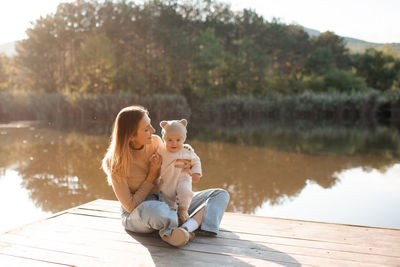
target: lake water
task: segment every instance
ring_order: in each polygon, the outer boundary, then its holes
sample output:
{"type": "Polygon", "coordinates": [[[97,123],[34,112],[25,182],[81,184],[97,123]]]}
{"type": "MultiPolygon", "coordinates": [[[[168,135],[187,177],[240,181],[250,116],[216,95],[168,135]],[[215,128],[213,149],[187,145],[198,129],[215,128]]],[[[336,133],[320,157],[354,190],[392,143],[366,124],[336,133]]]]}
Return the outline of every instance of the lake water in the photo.
{"type": "MultiPolygon", "coordinates": [[[[400,217],[398,213],[400,206],[400,135],[397,129],[385,126],[365,127],[297,124],[293,126],[264,124],[217,128],[201,126],[189,129],[189,138],[187,142],[193,146],[202,161],[204,175],[200,183],[194,185],[194,190],[218,187],[228,190],[231,196],[228,211],[265,216],[381,227],[400,228],[400,217]]],[[[109,135],[93,126],[86,131],[58,130],[53,127],[43,127],[31,122],[15,122],[0,126],[0,197],[1,209],[0,232],[98,198],[115,199],[112,189],[107,185],[105,176],[99,166],[108,144],[109,135]]]]}

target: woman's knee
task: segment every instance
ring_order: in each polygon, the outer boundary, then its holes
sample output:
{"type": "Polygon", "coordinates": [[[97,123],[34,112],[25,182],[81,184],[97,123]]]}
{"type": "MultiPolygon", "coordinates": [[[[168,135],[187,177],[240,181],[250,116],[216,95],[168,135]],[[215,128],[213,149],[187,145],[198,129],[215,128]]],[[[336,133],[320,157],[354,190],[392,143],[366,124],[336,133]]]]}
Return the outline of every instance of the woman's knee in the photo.
{"type": "Polygon", "coordinates": [[[169,207],[165,202],[157,201],[146,201],[144,206],[145,214],[143,214],[150,223],[156,223],[156,224],[160,223],[165,224],[163,223],[173,224],[176,220],[176,225],[178,222],[177,215],[175,211],[172,211],[169,207]]]}
{"type": "Polygon", "coordinates": [[[218,188],[219,189],[215,189],[215,191],[213,193],[214,197],[220,199],[221,201],[225,201],[227,203],[229,202],[230,196],[228,192],[226,190],[218,188]]]}
{"type": "Polygon", "coordinates": [[[157,217],[166,213],[169,209],[168,205],[164,202],[160,201],[145,201],[143,204],[143,206],[142,213],[150,217],[157,217]]]}

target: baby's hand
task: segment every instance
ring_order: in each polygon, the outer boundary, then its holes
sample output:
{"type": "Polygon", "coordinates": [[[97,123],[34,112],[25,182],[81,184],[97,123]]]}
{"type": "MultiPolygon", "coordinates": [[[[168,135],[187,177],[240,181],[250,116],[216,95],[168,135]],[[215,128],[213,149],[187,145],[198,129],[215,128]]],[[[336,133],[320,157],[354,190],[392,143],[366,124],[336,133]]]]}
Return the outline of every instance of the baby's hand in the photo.
{"type": "Polygon", "coordinates": [[[178,168],[182,168],[182,171],[188,173],[190,172],[190,160],[184,159],[177,159],[175,162],[175,167],[178,168]]]}
{"type": "Polygon", "coordinates": [[[198,183],[200,181],[201,175],[198,173],[193,173],[192,175],[191,173],[192,179],[192,183],[198,183]]]}

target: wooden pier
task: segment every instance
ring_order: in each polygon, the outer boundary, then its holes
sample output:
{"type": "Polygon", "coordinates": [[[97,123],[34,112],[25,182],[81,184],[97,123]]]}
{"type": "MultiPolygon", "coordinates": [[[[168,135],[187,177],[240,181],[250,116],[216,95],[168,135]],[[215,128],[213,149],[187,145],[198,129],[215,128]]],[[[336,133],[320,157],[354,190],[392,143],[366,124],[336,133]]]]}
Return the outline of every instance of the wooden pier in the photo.
{"type": "Polygon", "coordinates": [[[0,266],[192,266],[394,266],[400,266],[400,230],[303,221],[243,215],[234,213],[226,213],[222,221],[220,234],[216,237],[198,236],[183,248],[174,248],[162,241],[157,234],[140,235],[126,232],[121,225],[119,204],[115,201],[103,200],[96,200],[50,217],[7,232],[0,235],[0,266]]]}

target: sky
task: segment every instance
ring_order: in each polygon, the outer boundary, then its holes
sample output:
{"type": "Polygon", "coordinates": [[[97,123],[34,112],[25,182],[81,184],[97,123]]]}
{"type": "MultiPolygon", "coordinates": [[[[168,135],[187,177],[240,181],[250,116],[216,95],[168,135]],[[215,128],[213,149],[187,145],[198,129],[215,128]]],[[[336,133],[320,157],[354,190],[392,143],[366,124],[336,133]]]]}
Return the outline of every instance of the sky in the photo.
{"type": "MultiPolygon", "coordinates": [[[[297,24],[323,32],[328,30],[334,32],[338,35],[346,37],[352,37],[370,42],[381,43],[400,43],[400,0],[295,0],[223,0],[222,2],[231,4],[232,9],[239,10],[246,8],[252,9],[269,21],[274,17],[287,24],[297,24]]],[[[26,38],[25,30],[31,26],[31,22],[35,21],[39,18],[55,12],[58,4],[62,2],[72,2],[64,0],[1,0],[0,5],[0,44],[2,44],[26,38]]]]}

